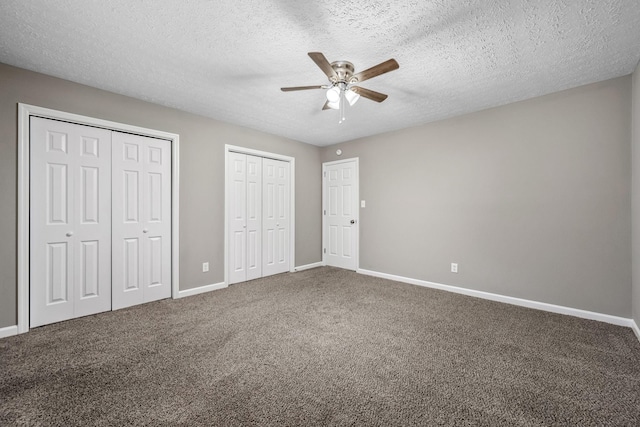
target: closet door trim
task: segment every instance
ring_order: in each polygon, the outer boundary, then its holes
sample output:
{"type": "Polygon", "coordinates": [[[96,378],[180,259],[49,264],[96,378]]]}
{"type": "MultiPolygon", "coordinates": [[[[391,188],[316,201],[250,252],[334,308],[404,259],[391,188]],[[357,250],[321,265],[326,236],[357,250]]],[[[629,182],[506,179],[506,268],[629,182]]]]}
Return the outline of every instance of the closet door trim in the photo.
{"type": "Polygon", "coordinates": [[[171,181],[172,215],[171,228],[172,298],[178,298],[179,282],[179,135],[171,133],[99,119],[22,103],[18,103],[18,251],[17,328],[19,334],[29,331],[29,218],[30,140],[30,117],[34,116],[56,120],[65,121],[81,125],[93,126],[110,130],[136,134],[170,141],[172,159],[171,163],[172,175],[171,181]]]}
{"type": "Polygon", "coordinates": [[[225,169],[224,173],[225,179],[225,199],[224,222],[224,283],[227,287],[229,283],[229,270],[230,266],[229,259],[229,215],[228,208],[230,205],[230,197],[231,191],[227,178],[229,169],[229,153],[233,152],[284,161],[290,163],[290,184],[289,188],[290,204],[290,215],[289,252],[289,272],[295,272],[295,173],[295,158],[288,156],[257,150],[247,148],[233,145],[225,144],[225,169]]]}

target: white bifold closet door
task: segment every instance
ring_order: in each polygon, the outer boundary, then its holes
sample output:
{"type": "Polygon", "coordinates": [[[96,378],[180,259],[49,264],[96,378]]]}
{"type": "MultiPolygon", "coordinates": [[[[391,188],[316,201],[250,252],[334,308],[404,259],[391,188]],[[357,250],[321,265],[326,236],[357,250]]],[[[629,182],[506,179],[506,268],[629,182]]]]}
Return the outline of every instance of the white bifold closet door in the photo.
{"type": "Polygon", "coordinates": [[[112,294],[113,310],[170,297],[171,289],[171,143],[165,140],[117,132],[113,132],[112,162],[113,170],[113,229],[112,234],[113,262],[112,294]]]}
{"type": "Polygon", "coordinates": [[[227,179],[230,186],[229,209],[229,284],[237,283],[283,272],[289,271],[289,163],[240,153],[230,152],[229,156],[228,173],[227,179]]]}
{"type": "Polygon", "coordinates": [[[127,134],[99,128],[40,118],[32,117],[30,121],[30,326],[35,327],[72,318],[125,307],[171,296],[171,142],[164,140],[127,134]]]}
{"type": "Polygon", "coordinates": [[[260,157],[231,152],[229,156],[230,165],[228,178],[231,183],[231,197],[229,210],[230,220],[230,241],[229,247],[231,267],[229,273],[229,283],[237,283],[262,277],[262,245],[261,241],[262,207],[262,162],[264,160],[260,157]]]}
{"type": "Polygon", "coordinates": [[[111,132],[107,130],[41,118],[31,117],[30,122],[30,162],[31,166],[30,183],[30,326],[34,327],[110,310],[111,302],[111,132]]]}

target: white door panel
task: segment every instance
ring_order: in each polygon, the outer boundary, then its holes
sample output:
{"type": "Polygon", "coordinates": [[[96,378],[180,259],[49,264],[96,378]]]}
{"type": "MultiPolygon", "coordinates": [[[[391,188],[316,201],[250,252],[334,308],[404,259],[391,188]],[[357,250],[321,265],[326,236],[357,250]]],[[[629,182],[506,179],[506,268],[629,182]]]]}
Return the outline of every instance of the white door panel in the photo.
{"type": "Polygon", "coordinates": [[[142,270],[143,245],[141,244],[142,234],[142,178],[144,170],[140,152],[145,141],[136,136],[119,133],[114,133],[113,138],[112,156],[113,170],[113,234],[112,238],[113,252],[113,283],[112,294],[114,310],[143,303],[142,270]]]}
{"type": "Polygon", "coordinates": [[[118,132],[113,132],[113,148],[112,152],[113,176],[113,310],[165,298],[171,296],[171,193],[170,189],[171,175],[171,154],[169,141],[118,132]]]}
{"type": "Polygon", "coordinates": [[[289,242],[290,222],[289,215],[290,209],[289,190],[290,182],[290,166],[289,162],[265,158],[263,158],[263,227],[263,260],[262,275],[267,276],[289,271],[289,242]]]}
{"type": "Polygon", "coordinates": [[[143,272],[144,302],[148,302],[171,297],[171,145],[170,141],[146,137],[147,143],[144,147],[145,167],[143,178],[143,213],[144,225],[142,238],[144,243],[143,254],[143,272]]]}
{"type": "Polygon", "coordinates": [[[32,117],[30,124],[31,147],[30,234],[30,326],[34,327],[68,319],[109,310],[111,306],[111,249],[110,245],[111,217],[110,203],[111,193],[111,131],[47,119],[32,117]]]}
{"type": "Polygon", "coordinates": [[[358,220],[358,190],[357,161],[353,159],[342,162],[327,164],[323,166],[324,171],[323,175],[324,199],[323,205],[324,260],[327,265],[353,270],[357,270],[358,220]]]}
{"type": "Polygon", "coordinates": [[[290,255],[289,241],[290,225],[290,163],[236,152],[228,152],[227,162],[228,216],[229,255],[228,282],[232,284],[283,272],[289,271],[290,255]]]}
{"type": "Polygon", "coordinates": [[[237,283],[262,277],[262,237],[261,233],[262,219],[262,167],[263,161],[262,157],[230,152],[229,157],[230,166],[227,179],[232,182],[232,191],[230,195],[230,245],[229,249],[231,254],[230,261],[229,284],[237,283]]]}
{"type": "Polygon", "coordinates": [[[246,223],[247,205],[246,186],[247,188],[246,168],[247,160],[246,155],[237,153],[229,153],[227,179],[231,184],[232,189],[229,202],[229,230],[230,236],[229,249],[230,253],[229,280],[229,284],[246,281],[247,251],[246,247],[247,239],[246,223]]]}
{"type": "Polygon", "coordinates": [[[250,280],[262,277],[262,241],[261,237],[262,215],[262,172],[263,158],[254,156],[246,155],[246,181],[247,185],[246,190],[247,199],[246,208],[247,251],[246,266],[246,280],[250,280]]]}

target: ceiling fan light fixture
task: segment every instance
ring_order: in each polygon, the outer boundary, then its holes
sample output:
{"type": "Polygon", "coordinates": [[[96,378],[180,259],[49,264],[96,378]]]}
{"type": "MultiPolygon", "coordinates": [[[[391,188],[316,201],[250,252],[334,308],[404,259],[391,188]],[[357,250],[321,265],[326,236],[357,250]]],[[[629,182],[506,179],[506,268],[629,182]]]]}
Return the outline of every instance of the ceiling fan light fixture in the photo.
{"type": "Polygon", "coordinates": [[[340,99],[340,88],[336,86],[331,87],[326,93],[326,97],[329,102],[330,103],[334,103],[338,104],[340,99]]]}
{"type": "Polygon", "coordinates": [[[361,96],[353,91],[353,90],[349,89],[345,91],[345,96],[350,106],[352,106],[357,102],[360,97],[361,96]]]}
{"type": "Polygon", "coordinates": [[[347,61],[335,61],[330,63],[321,52],[309,52],[308,55],[324,73],[329,80],[329,85],[286,87],[280,88],[284,92],[314,89],[325,89],[326,101],[321,110],[333,109],[339,111],[339,123],[343,123],[346,119],[346,104],[353,106],[361,96],[379,103],[386,99],[388,95],[358,86],[351,86],[385,73],[398,69],[399,65],[395,59],[390,59],[372,67],[354,74],[354,67],[352,63],[347,61]]]}

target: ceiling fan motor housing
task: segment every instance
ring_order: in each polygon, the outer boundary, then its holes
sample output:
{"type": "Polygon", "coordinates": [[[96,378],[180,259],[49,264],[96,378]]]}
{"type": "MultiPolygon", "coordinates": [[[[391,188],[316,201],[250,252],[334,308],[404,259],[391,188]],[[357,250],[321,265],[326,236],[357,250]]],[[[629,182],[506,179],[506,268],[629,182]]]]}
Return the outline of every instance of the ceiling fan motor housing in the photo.
{"type": "Polygon", "coordinates": [[[352,63],[347,61],[336,61],[331,63],[331,66],[336,73],[338,78],[331,78],[332,83],[352,83],[351,78],[354,73],[354,67],[352,63]]]}

